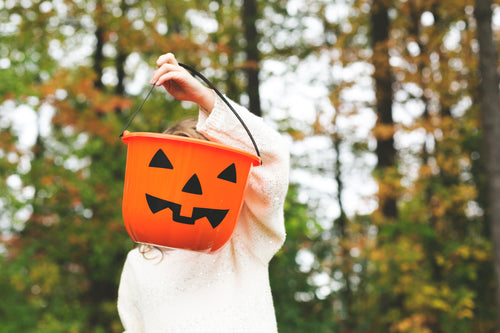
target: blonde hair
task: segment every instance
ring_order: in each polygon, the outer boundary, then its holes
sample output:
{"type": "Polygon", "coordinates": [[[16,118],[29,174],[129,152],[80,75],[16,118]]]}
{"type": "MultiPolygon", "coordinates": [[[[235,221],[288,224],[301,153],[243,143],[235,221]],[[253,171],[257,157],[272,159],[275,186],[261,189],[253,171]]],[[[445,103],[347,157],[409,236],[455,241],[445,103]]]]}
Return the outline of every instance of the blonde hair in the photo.
{"type": "Polygon", "coordinates": [[[194,138],[204,140],[209,140],[205,136],[196,130],[197,120],[192,118],[190,118],[181,121],[165,130],[163,133],[168,134],[181,136],[194,138]]]}
{"type": "MultiPolygon", "coordinates": [[[[197,120],[193,118],[189,118],[181,121],[174,125],[166,129],[163,133],[168,134],[180,136],[193,138],[203,140],[208,140],[204,135],[196,130],[197,120]]],[[[149,244],[139,243],[138,248],[139,252],[143,255],[144,258],[150,260],[158,257],[152,253],[153,251],[161,253],[161,259],[163,258],[164,252],[169,249],[149,244]]]]}

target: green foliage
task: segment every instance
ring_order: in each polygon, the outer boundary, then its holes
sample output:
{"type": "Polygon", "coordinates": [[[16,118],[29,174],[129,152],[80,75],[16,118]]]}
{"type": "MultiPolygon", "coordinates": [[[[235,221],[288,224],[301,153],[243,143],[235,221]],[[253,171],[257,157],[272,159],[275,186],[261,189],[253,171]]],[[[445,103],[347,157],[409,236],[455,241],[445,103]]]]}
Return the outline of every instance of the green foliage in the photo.
{"type": "Polygon", "coordinates": [[[285,212],[287,239],[284,246],[278,254],[272,261],[270,267],[270,277],[277,317],[279,331],[286,332],[296,331],[301,332],[311,331],[318,332],[329,332],[334,324],[329,319],[328,310],[331,306],[324,300],[318,299],[315,293],[315,289],[308,281],[310,277],[310,271],[302,271],[296,261],[300,251],[308,251],[315,236],[310,232],[310,225],[315,223],[310,211],[306,204],[299,202],[297,198],[297,185],[291,185],[289,190],[285,207],[285,212]]]}

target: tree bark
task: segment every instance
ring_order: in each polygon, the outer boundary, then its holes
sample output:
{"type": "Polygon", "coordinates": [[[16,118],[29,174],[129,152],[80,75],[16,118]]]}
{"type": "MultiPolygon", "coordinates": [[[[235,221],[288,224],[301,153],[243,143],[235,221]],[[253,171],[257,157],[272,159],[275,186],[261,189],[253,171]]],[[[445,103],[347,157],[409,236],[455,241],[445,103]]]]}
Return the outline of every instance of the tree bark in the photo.
{"type": "Polygon", "coordinates": [[[102,27],[98,26],[95,32],[96,41],[96,45],[93,57],[94,59],[93,63],[93,67],[96,77],[94,83],[95,88],[102,88],[104,85],[102,81],[103,67],[104,56],[103,52],[104,40],[104,30],[102,27]]]}
{"type": "Polygon", "coordinates": [[[497,326],[497,332],[500,332],[500,150],[497,145],[500,141],[500,111],[499,76],[497,70],[498,59],[493,38],[492,25],[492,0],[476,0],[474,13],[477,21],[477,36],[479,44],[479,70],[481,79],[479,88],[482,119],[483,149],[487,178],[487,204],[485,218],[488,220],[491,227],[492,239],[494,251],[493,255],[496,280],[497,326]]]}
{"type": "MultiPolygon", "coordinates": [[[[394,123],[392,114],[393,94],[393,77],[389,59],[389,36],[390,24],[386,0],[373,0],[370,18],[371,22],[371,34],[373,51],[372,62],[374,69],[373,75],[375,94],[375,110],[378,117],[376,126],[376,130],[381,129],[376,135],[377,143],[376,153],[377,157],[376,171],[381,179],[378,179],[379,189],[378,199],[379,203],[379,211],[385,221],[382,227],[395,222],[398,216],[397,207],[397,197],[394,184],[395,180],[391,179],[390,174],[394,172],[396,167],[396,151],[394,145],[394,123]]],[[[403,312],[403,295],[386,290],[380,293],[379,311],[384,314],[397,309],[403,312]]],[[[380,330],[385,332],[390,330],[390,323],[382,320],[380,330]]],[[[397,237],[394,233],[391,240],[382,238],[377,241],[383,247],[383,242],[391,242],[397,237]]],[[[388,259],[389,268],[397,265],[392,259],[388,259]]]]}
{"type": "Polygon", "coordinates": [[[260,57],[258,49],[259,36],[256,27],[256,21],[258,17],[257,2],[256,0],[243,0],[242,15],[246,43],[245,50],[247,63],[246,64],[245,69],[247,77],[247,86],[246,91],[249,98],[249,110],[260,117],[262,115],[259,89],[260,85],[259,80],[259,71],[260,57]]]}
{"type": "MultiPolygon", "coordinates": [[[[126,43],[120,36],[116,44],[117,51],[117,55],[115,59],[115,65],[117,76],[118,81],[114,91],[118,95],[123,95],[125,92],[125,84],[124,82],[126,74],[125,71],[125,62],[128,56],[125,50],[124,46],[126,43]]],[[[129,7],[126,2],[127,1],[122,0],[120,7],[125,16],[128,13],[129,7]]]]}
{"type": "Polygon", "coordinates": [[[102,80],[103,71],[104,53],[103,54],[104,42],[105,42],[104,37],[105,30],[104,25],[102,22],[103,6],[102,1],[98,1],[96,5],[96,19],[97,25],[95,33],[96,43],[95,50],[93,56],[93,69],[96,75],[94,82],[94,86],[99,89],[104,87],[102,80]]]}
{"type": "MultiPolygon", "coordinates": [[[[374,68],[374,74],[376,101],[376,112],[378,116],[377,125],[393,127],[394,123],[392,113],[393,87],[392,89],[393,79],[389,62],[389,51],[388,47],[389,31],[389,22],[388,9],[384,1],[378,0],[374,0],[372,9],[371,20],[372,27],[371,32],[373,51],[372,61],[374,68]]],[[[383,172],[395,166],[396,151],[394,147],[394,138],[392,134],[388,136],[377,137],[377,144],[376,153],[378,161],[377,164],[377,169],[383,172]]],[[[380,199],[381,211],[385,217],[392,218],[397,218],[396,198],[394,194],[380,199]]]]}
{"type": "MultiPolygon", "coordinates": [[[[344,208],[342,197],[344,186],[342,176],[340,154],[341,137],[337,134],[333,134],[332,137],[333,144],[336,155],[334,169],[334,178],[337,185],[337,192],[336,199],[340,212],[339,217],[335,219],[333,226],[337,231],[336,235],[339,239],[340,249],[340,258],[341,263],[340,268],[344,285],[339,292],[344,314],[339,323],[340,328],[339,332],[352,332],[355,327],[355,320],[353,314],[353,291],[351,287],[351,281],[352,257],[350,253],[350,248],[349,241],[351,237],[348,228],[349,221],[344,208]]],[[[336,115],[332,123],[336,125],[336,115]]]]}

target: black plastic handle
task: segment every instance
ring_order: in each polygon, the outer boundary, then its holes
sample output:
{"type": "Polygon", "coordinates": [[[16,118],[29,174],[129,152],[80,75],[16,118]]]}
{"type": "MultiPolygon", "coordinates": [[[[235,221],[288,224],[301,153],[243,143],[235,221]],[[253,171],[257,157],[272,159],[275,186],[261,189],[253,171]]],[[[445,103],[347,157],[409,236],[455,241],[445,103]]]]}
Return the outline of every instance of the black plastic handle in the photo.
{"type": "MultiPolygon", "coordinates": [[[[247,133],[261,162],[262,163],[260,152],[256,143],[250,131],[246,125],[243,120],[234,108],[219,90],[204,76],[192,67],[181,63],[178,65],[189,71],[193,76],[197,76],[211,88],[215,91],[218,96],[222,99],[232,112],[237,118],[247,133]]],[[[120,135],[121,138],[125,131],[129,126],[135,117],[142,108],[148,98],[152,92],[155,86],[154,83],[141,104],[125,126],[120,135]]]]}

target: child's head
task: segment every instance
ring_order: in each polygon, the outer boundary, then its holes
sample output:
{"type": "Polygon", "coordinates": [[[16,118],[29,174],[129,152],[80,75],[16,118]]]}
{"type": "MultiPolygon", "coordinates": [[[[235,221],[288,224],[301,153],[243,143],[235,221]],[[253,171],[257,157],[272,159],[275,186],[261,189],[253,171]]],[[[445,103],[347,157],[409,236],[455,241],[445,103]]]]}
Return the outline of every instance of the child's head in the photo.
{"type": "MultiPolygon", "coordinates": [[[[163,133],[168,134],[192,138],[209,141],[206,137],[196,130],[197,120],[191,118],[189,119],[183,120],[176,124],[166,129],[163,133]]],[[[158,258],[151,252],[156,249],[163,255],[163,248],[146,244],[139,244],[139,250],[143,255],[147,259],[153,259],[158,258]]]]}
{"type": "Polygon", "coordinates": [[[168,134],[181,136],[194,138],[204,140],[209,140],[205,136],[196,130],[197,120],[192,118],[190,119],[183,120],[169,128],[164,131],[165,134],[168,134]]]}

